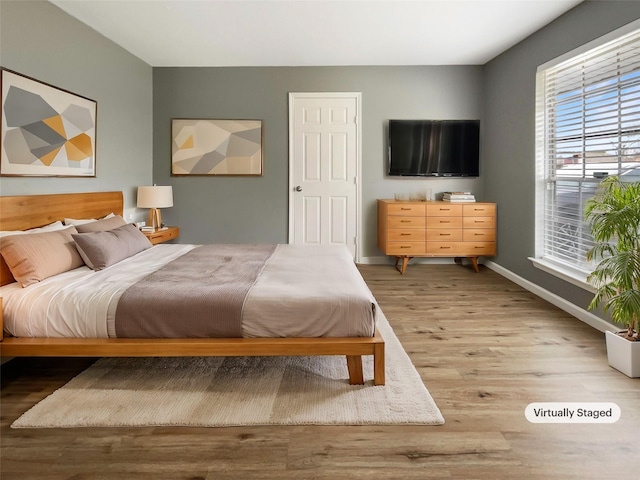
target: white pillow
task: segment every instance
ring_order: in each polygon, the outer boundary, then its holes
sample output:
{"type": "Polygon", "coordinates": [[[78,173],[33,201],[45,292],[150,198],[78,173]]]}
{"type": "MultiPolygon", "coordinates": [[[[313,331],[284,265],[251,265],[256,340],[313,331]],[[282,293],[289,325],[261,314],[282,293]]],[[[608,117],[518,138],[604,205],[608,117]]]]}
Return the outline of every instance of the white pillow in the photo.
{"type": "MultiPolygon", "coordinates": [[[[97,221],[99,219],[90,218],[92,219],[82,219],[64,218],[64,224],[68,226],[69,225],[73,225],[75,226],[93,222],[97,221]]],[[[103,217],[100,218],[102,219],[106,219],[115,216],[114,212],[109,214],[103,217]]]]}
{"type": "Polygon", "coordinates": [[[80,219],[64,218],[64,224],[68,226],[74,226],[81,225],[86,223],[90,223],[98,220],[96,219],[80,219]]]}
{"type": "Polygon", "coordinates": [[[11,235],[23,234],[40,233],[59,230],[66,228],[61,221],[57,221],[50,224],[40,227],[30,229],[26,230],[12,231],[0,231],[0,238],[11,235]]]}

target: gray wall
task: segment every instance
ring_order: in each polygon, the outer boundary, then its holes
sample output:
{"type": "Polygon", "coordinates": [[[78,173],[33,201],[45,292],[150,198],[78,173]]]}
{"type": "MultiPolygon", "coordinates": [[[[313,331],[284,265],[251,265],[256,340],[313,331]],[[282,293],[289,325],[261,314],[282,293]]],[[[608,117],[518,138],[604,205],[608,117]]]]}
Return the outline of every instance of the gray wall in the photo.
{"type": "Polygon", "coordinates": [[[385,176],[387,121],[392,118],[480,118],[482,114],[482,66],[422,66],[418,67],[284,67],[260,68],[154,68],[154,183],[174,185],[174,207],[163,211],[163,221],[181,226],[181,241],[197,243],[220,242],[288,242],[288,92],[362,92],[362,127],[363,257],[382,255],[376,244],[376,198],[393,198],[394,193],[418,191],[430,187],[436,192],[453,189],[471,189],[482,199],[482,172],[480,179],[392,179],[385,176]],[[170,172],[170,142],[171,118],[230,118],[263,120],[264,177],[171,177],[170,172]]]}
{"type": "MultiPolygon", "coordinates": [[[[97,101],[96,178],[0,177],[1,195],[37,194],[71,192],[123,190],[125,197],[125,209],[135,208],[136,186],[149,184],[152,179],[152,68],[148,65],[48,2],[38,1],[0,1],[0,64],[6,68],[97,101]]],[[[139,217],[145,212],[136,212],[139,217]]]]}
{"type": "Polygon", "coordinates": [[[640,17],[640,2],[614,1],[589,1],[581,4],[487,64],[484,69],[485,103],[483,148],[485,191],[488,200],[497,202],[499,210],[498,219],[498,254],[495,263],[585,309],[592,296],[588,292],[565,282],[534,267],[527,258],[535,255],[535,81],[536,67],[640,17]]]}

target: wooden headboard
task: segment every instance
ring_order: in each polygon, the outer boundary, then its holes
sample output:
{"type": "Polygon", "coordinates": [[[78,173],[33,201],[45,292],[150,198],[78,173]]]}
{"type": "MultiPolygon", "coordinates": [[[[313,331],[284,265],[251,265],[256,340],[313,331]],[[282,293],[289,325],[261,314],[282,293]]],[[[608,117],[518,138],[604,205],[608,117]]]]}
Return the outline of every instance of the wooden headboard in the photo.
{"type": "MultiPolygon", "coordinates": [[[[65,218],[72,218],[81,219],[102,217],[112,212],[119,215],[123,215],[123,192],[116,191],[112,192],[99,192],[14,196],[0,196],[0,231],[27,230],[25,229],[40,227],[65,218]]],[[[0,256],[0,285],[5,285],[14,281],[13,277],[3,259],[0,256]]]]}

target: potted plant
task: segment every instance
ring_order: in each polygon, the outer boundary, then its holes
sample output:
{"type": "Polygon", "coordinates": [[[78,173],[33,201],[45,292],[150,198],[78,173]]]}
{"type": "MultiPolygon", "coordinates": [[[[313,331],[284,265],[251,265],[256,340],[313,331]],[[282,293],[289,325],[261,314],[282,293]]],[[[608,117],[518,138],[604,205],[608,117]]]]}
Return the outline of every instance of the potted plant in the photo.
{"type": "Polygon", "coordinates": [[[625,330],[618,332],[606,332],[608,359],[610,365],[630,377],[640,377],[640,183],[622,181],[614,175],[602,181],[594,197],[587,201],[585,209],[585,217],[591,228],[594,245],[587,253],[587,259],[598,261],[597,265],[591,274],[587,277],[587,281],[597,289],[588,309],[593,310],[602,304],[604,311],[610,313],[612,321],[616,324],[623,326],[625,330]]]}

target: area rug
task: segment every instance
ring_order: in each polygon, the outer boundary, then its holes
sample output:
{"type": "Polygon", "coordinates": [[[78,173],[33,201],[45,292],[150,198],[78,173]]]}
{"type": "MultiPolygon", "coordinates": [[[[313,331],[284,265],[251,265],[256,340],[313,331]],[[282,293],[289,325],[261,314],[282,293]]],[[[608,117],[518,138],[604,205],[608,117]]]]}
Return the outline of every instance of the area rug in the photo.
{"type": "Polygon", "coordinates": [[[365,386],[349,386],[345,356],[287,357],[204,357],[182,358],[107,358],[101,359],[33,407],[14,422],[11,428],[28,428],[190,426],[214,427],[258,425],[437,425],[445,423],[443,417],[384,315],[379,315],[378,326],[386,344],[386,386],[374,386],[372,356],[363,357],[365,386]]]}

